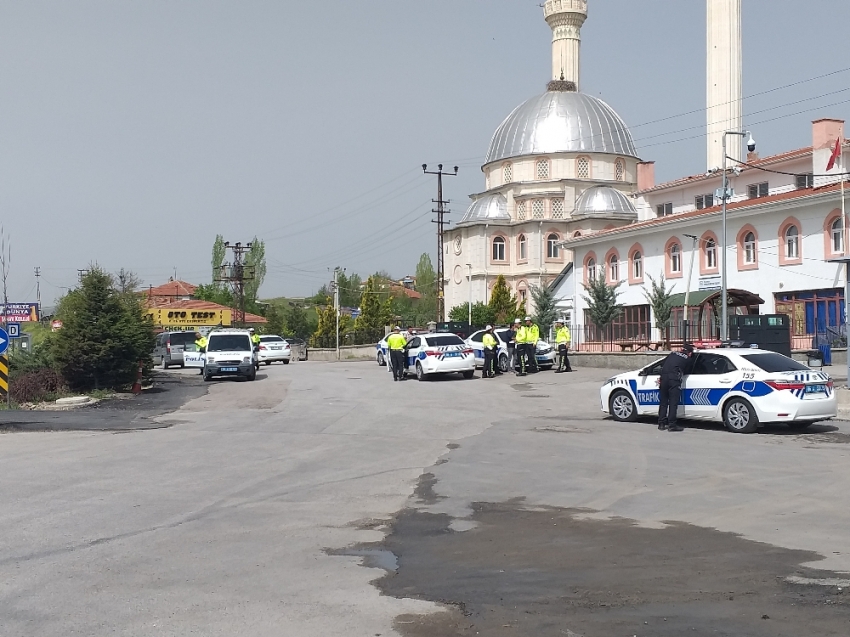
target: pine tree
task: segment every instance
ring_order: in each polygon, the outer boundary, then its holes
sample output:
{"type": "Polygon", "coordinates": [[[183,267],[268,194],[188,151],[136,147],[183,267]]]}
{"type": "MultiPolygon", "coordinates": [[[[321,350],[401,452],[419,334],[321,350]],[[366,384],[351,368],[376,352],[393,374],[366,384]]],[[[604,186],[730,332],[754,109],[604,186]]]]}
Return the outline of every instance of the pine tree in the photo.
{"type": "Polygon", "coordinates": [[[380,340],[384,336],[385,327],[390,319],[389,313],[392,307],[390,299],[382,300],[378,283],[374,277],[368,277],[361,297],[360,314],[355,322],[355,329],[358,333],[359,339],[368,342],[380,340]]]}
{"type": "Polygon", "coordinates": [[[501,324],[506,324],[511,322],[519,316],[518,300],[515,296],[511,294],[504,277],[501,273],[497,278],[491,293],[489,305],[492,311],[493,322],[501,324]]]}
{"type": "Polygon", "coordinates": [[[211,268],[212,266],[212,285],[215,287],[222,287],[222,283],[216,283],[221,274],[220,269],[224,261],[226,254],[225,242],[223,236],[218,234],[215,239],[212,251],[211,268]]]}
{"type": "Polygon", "coordinates": [[[599,331],[600,338],[604,333],[606,328],[621,314],[623,305],[618,302],[620,282],[613,286],[608,285],[603,276],[596,276],[589,279],[589,283],[582,285],[589,294],[581,297],[588,303],[587,316],[599,331]]]}
{"type": "MultiPolygon", "coordinates": [[[[495,324],[496,322],[492,308],[488,305],[481,302],[477,302],[472,305],[472,325],[483,327],[488,324],[495,324]]],[[[464,303],[452,308],[449,313],[449,321],[466,323],[469,318],[469,303],[464,303]]]]}
{"type": "Polygon", "coordinates": [[[651,291],[644,290],[643,292],[652,309],[656,324],[656,326],[664,336],[665,345],[669,344],[669,330],[673,307],[672,297],[674,285],[668,289],[663,273],[657,282],[651,275],[647,274],[651,284],[651,291]]]}
{"type": "Polygon", "coordinates": [[[255,236],[251,243],[251,247],[246,254],[245,259],[245,265],[250,266],[253,270],[253,277],[249,280],[245,282],[245,293],[246,305],[251,309],[256,311],[256,303],[259,298],[259,291],[264,281],[267,271],[265,252],[265,244],[255,236]]]}
{"type": "Polygon", "coordinates": [[[293,304],[284,312],[284,331],[286,335],[304,339],[308,338],[310,334],[310,328],[308,322],[306,313],[300,305],[293,304]]]}
{"type": "Polygon", "coordinates": [[[542,337],[547,338],[557,315],[556,306],[556,301],[552,290],[547,286],[532,286],[531,291],[535,309],[534,319],[538,326],[542,337]]]}
{"type": "Polygon", "coordinates": [[[437,278],[430,257],[427,253],[423,253],[417,265],[415,274],[416,280],[416,291],[420,293],[422,297],[418,302],[417,314],[424,317],[426,320],[436,320],[437,306],[437,278]]]}

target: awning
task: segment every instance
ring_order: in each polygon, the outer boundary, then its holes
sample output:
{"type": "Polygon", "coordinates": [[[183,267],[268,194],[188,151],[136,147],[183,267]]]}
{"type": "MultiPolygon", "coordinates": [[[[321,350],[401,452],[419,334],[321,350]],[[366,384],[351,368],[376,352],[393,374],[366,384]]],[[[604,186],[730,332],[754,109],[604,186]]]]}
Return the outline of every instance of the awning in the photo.
{"type": "MultiPolygon", "coordinates": [[[[762,298],[755,294],[744,290],[728,289],[728,303],[729,307],[747,307],[766,303],[762,298]]],[[[721,290],[713,290],[709,291],[693,291],[689,293],[688,303],[690,307],[697,307],[713,301],[720,298],[721,294],[721,290]]],[[[677,293],[670,296],[674,307],[684,306],[685,297],[685,293],[677,293]]]]}

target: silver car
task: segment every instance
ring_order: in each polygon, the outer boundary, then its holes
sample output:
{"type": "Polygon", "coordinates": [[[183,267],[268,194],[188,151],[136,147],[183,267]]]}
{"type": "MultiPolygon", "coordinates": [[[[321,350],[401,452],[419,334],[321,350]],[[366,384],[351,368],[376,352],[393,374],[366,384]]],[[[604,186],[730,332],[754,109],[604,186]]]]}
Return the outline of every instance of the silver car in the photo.
{"type": "Polygon", "coordinates": [[[153,355],[154,364],[161,365],[163,369],[167,369],[172,366],[184,367],[183,354],[184,351],[195,351],[195,332],[185,331],[180,332],[163,332],[156,337],[155,345],[153,355]]]}

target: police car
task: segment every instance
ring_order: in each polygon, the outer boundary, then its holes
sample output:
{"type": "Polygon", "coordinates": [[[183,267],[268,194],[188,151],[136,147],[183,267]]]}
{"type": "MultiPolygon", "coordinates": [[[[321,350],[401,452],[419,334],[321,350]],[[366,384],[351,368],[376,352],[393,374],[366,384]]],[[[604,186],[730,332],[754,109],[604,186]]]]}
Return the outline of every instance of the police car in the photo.
{"type": "MultiPolygon", "coordinates": [[[[758,349],[715,349],[696,351],[689,362],[682,384],[681,400],[678,413],[680,418],[722,422],[731,431],[737,433],[753,433],[762,423],[784,423],[795,429],[804,429],[815,422],[837,417],[837,400],[832,379],[826,373],[813,370],[786,356],[770,351],[758,349]]],[[[658,416],[659,388],[662,359],[640,370],[625,373],[609,378],[600,390],[602,410],[618,421],[634,421],[640,416],[658,416]]]]}
{"type": "MultiPolygon", "coordinates": [[[[415,336],[408,342],[405,374],[412,373],[421,381],[435,375],[449,373],[460,373],[465,378],[472,378],[475,370],[475,360],[472,348],[467,345],[460,337],[451,333],[431,333],[415,336]]],[[[386,365],[390,361],[386,343],[386,337],[377,344],[377,359],[379,365],[386,365]]]]}
{"type": "MultiPolygon", "coordinates": [[[[510,328],[498,328],[493,330],[497,341],[497,366],[503,372],[509,371],[509,358],[506,344],[510,337],[510,328]]],[[[536,355],[537,365],[542,369],[551,369],[556,363],[556,353],[554,348],[543,340],[537,342],[536,355]]],[[[474,351],[476,367],[483,368],[484,362],[484,350],[483,341],[484,329],[470,335],[466,342],[474,351]]]]}

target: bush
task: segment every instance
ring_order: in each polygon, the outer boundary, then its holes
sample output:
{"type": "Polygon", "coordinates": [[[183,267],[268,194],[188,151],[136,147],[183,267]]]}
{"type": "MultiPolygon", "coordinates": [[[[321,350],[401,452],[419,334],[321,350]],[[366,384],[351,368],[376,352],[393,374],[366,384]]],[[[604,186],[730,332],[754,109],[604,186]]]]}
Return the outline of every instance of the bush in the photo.
{"type": "Polygon", "coordinates": [[[40,371],[44,369],[49,369],[53,367],[53,363],[50,355],[49,344],[46,342],[35,346],[29,351],[23,351],[17,350],[9,353],[10,381],[14,381],[26,374],[40,371]]]}
{"type": "Polygon", "coordinates": [[[63,376],[53,369],[42,369],[37,371],[31,371],[23,374],[10,384],[10,397],[15,403],[40,402],[53,398],[58,394],[66,392],[67,388],[63,376]]]}

